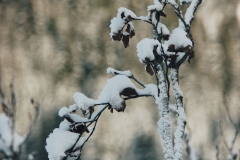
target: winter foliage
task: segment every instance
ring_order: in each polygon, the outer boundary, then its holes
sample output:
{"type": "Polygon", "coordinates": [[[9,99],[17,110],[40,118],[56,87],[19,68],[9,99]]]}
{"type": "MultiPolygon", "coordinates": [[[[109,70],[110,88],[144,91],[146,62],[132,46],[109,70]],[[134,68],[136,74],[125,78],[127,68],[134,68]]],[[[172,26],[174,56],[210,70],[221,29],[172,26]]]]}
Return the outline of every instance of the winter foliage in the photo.
{"type": "Polygon", "coordinates": [[[21,136],[15,132],[12,135],[12,122],[10,118],[4,113],[1,113],[0,116],[0,136],[1,134],[0,143],[0,150],[4,150],[2,151],[8,156],[12,156],[14,153],[11,151],[18,152],[19,152],[19,148],[20,146],[24,141],[26,137],[25,136],[21,136]],[[12,146],[12,151],[11,149],[12,146]]]}
{"type": "MultiPolygon", "coordinates": [[[[18,134],[15,129],[17,106],[17,102],[13,85],[12,83],[10,86],[11,99],[10,97],[10,103],[5,103],[5,99],[4,94],[0,86],[0,98],[3,111],[3,113],[0,113],[0,153],[2,153],[2,155],[0,158],[3,156],[4,160],[12,160],[19,159],[22,151],[23,145],[25,145],[28,139],[32,132],[33,128],[37,121],[39,114],[39,110],[40,106],[38,102],[36,102],[32,99],[30,99],[30,102],[35,111],[35,113],[34,118],[33,118],[26,134],[22,135],[18,134]]],[[[33,152],[28,154],[28,160],[34,160],[36,153],[34,150],[33,152]]]]}
{"type": "Polygon", "coordinates": [[[184,17],[175,0],[165,0],[162,2],[154,0],[154,4],[147,7],[147,16],[137,16],[130,10],[122,7],[118,9],[117,16],[111,20],[110,29],[110,36],[113,41],[122,41],[126,49],[129,45],[129,41],[135,34],[134,27],[132,21],[139,20],[146,22],[153,27],[154,39],[146,38],[140,41],[137,45],[137,54],[139,61],[145,65],[146,72],[156,76],[156,84],[144,84],[135,77],[131,71],[119,71],[112,68],[107,68],[107,73],[115,74],[115,76],[109,79],[97,99],[92,99],[86,96],[82,93],[75,93],[73,97],[75,103],[68,107],[61,108],[59,112],[59,116],[64,118],[59,127],[53,130],[47,139],[46,149],[50,160],[76,159],[80,159],[82,149],[84,145],[92,135],[96,127],[97,122],[103,111],[108,108],[112,113],[114,109],[119,112],[124,112],[126,105],[126,101],[130,99],[142,97],[153,97],[159,110],[160,118],[158,124],[158,128],[162,143],[164,156],[166,160],[183,160],[183,146],[185,127],[187,121],[184,109],[183,100],[183,95],[179,85],[179,69],[182,63],[188,58],[189,62],[194,56],[193,48],[194,42],[190,30],[190,26],[197,8],[201,4],[201,0],[180,0],[180,5],[190,3],[190,4],[184,17]],[[179,26],[170,32],[166,25],[161,22],[161,18],[167,16],[164,12],[165,5],[171,5],[179,19],[179,26]],[[172,142],[172,123],[168,112],[171,110],[169,102],[170,78],[176,103],[175,111],[178,117],[176,129],[174,133],[174,142],[172,142]],[[132,80],[138,83],[142,89],[136,87],[132,80]],[[76,110],[80,110],[83,114],[76,114],[76,110]]]}

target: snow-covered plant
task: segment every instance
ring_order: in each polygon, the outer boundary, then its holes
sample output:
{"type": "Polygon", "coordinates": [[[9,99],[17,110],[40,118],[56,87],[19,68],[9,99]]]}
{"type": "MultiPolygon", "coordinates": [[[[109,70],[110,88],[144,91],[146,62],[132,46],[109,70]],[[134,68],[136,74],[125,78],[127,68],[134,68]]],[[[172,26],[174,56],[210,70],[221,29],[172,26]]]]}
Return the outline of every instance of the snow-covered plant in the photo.
{"type": "MultiPolygon", "coordinates": [[[[19,135],[15,130],[16,115],[17,107],[16,109],[17,103],[12,83],[10,86],[11,97],[10,104],[5,103],[5,95],[0,86],[0,97],[1,105],[4,113],[0,113],[0,159],[2,158],[5,160],[15,160],[19,159],[22,149],[23,145],[26,144],[27,141],[32,132],[32,130],[37,121],[37,119],[39,115],[39,103],[33,101],[35,100],[31,99],[31,103],[35,109],[36,113],[27,133],[23,136],[19,135]]],[[[29,155],[29,159],[33,160],[36,153],[32,153],[30,154],[29,155]]]]}
{"type": "Polygon", "coordinates": [[[191,3],[183,16],[178,4],[175,0],[162,0],[161,2],[154,0],[154,4],[147,8],[148,13],[147,16],[137,16],[130,10],[122,7],[118,9],[117,16],[111,20],[110,29],[111,27],[110,37],[115,41],[122,41],[126,49],[129,45],[129,41],[135,34],[134,26],[131,21],[140,20],[149,23],[153,28],[153,39],[147,38],[140,41],[137,45],[137,54],[140,62],[146,65],[145,69],[151,75],[156,75],[156,84],[144,84],[137,79],[130,71],[119,71],[112,68],[107,68],[107,73],[111,73],[117,75],[108,80],[106,85],[97,99],[92,99],[87,97],[81,93],[75,93],[73,97],[75,104],[68,107],[61,108],[58,115],[64,118],[59,127],[54,130],[47,139],[46,149],[50,160],[80,159],[82,149],[84,145],[92,135],[96,127],[99,118],[104,110],[108,108],[112,113],[114,109],[119,112],[124,111],[126,107],[125,101],[130,99],[149,96],[154,98],[159,110],[161,118],[158,123],[158,129],[162,140],[164,156],[166,160],[183,160],[182,154],[183,150],[182,144],[184,136],[185,126],[187,122],[183,104],[183,94],[180,89],[179,82],[179,68],[186,59],[190,62],[190,59],[194,57],[193,47],[194,43],[190,30],[191,23],[193,20],[195,12],[202,1],[200,0],[180,0],[180,5],[191,3]],[[167,27],[161,22],[161,18],[167,16],[164,11],[165,5],[171,5],[179,19],[179,26],[170,33],[167,27]],[[176,102],[176,110],[178,118],[177,125],[174,135],[174,144],[172,141],[172,126],[169,114],[169,97],[170,83],[169,78],[171,79],[173,91],[176,102]],[[142,88],[141,90],[135,86],[132,80],[136,81],[142,88]],[[78,110],[81,110],[84,116],[74,113],[78,110]],[[168,73],[171,68],[170,75],[168,73]]]}

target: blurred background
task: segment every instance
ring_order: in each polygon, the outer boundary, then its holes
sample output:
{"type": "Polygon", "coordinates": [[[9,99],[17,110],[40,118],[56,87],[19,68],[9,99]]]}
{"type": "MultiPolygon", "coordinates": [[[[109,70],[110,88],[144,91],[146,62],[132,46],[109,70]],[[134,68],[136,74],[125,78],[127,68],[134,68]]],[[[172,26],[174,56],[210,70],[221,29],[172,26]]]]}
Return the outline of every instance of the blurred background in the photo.
{"type": "MultiPolygon", "coordinates": [[[[106,83],[107,79],[113,76],[106,73],[107,66],[120,70],[131,70],[134,75],[144,83],[155,83],[154,79],[144,71],[144,65],[139,62],[136,51],[136,45],[142,38],[152,38],[152,28],[149,24],[142,22],[133,22],[136,34],[130,41],[130,45],[126,50],[121,42],[113,42],[110,37],[110,20],[116,16],[118,7],[125,7],[132,10],[138,16],[147,16],[147,6],[152,5],[152,0],[130,0],[126,1],[118,0],[0,0],[0,76],[1,88],[5,95],[5,102],[10,98],[9,84],[13,83],[16,96],[17,107],[15,128],[18,134],[25,136],[36,112],[28,100],[32,98],[40,103],[40,116],[33,132],[24,146],[20,159],[25,160],[28,154],[34,151],[38,154],[36,160],[47,160],[47,153],[45,149],[46,139],[53,129],[57,127],[62,120],[58,115],[58,111],[61,107],[70,105],[74,103],[72,97],[75,92],[83,92],[87,97],[97,98],[106,83]]],[[[228,152],[222,140],[222,136],[230,146],[235,130],[229,121],[224,104],[224,98],[228,105],[232,119],[235,123],[240,124],[240,107],[239,103],[240,93],[240,73],[240,0],[214,0],[208,1],[204,0],[196,13],[191,29],[195,44],[195,57],[191,60],[191,64],[185,61],[180,70],[180,85],[184,95],[184,103],[188,121],[187,128],[190,138],[189,144],[196,150],[199,159],[209,160],[216,159],[216,146],[219,146],[219,159],[226,159],[228,152]],[[220,135],[219,126],[220,120],[222,124],[222,135],[220,135]]],[[[82,159],[95,160],[156,160],[163,159],[162,148],[157,126],[159,118],[158,110],[152,98],[142,98],[137,100],[131,100],[127,102],[127,107],[124,113],[111,112],[105,111],[100,119],[95,132],[83,149],[82,159]]],[[[168,5],[165,10],[168,18],[162,18],[162,22],[171,30],[178,26],[177,18],[172,7],[168,5]]],[[[239,136],[232,150],[239,153],[240,146],[239,136]]],[[[176,119],[171,122],[176,125],[176,119]]],[[[171,102],[175,103],[172,95],[171,102]]]]}

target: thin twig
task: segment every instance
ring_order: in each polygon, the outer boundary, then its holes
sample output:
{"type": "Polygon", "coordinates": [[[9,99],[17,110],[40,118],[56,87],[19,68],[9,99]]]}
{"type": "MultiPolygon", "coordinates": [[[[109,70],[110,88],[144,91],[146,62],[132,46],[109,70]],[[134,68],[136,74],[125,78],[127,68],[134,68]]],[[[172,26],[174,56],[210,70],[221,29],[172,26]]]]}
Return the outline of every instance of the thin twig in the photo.
{"type": "Polygon", "coordinates": [[[237,126],[234,122],[231,117],[229,108],[228,103],[226,97],[226,93],[224,90],[223,95],[223,103],[225,108],[227,112],[228,118],[232,125],[236,128],[237,128],[237,126]]]}
{"type": "Polygon", "coordinates": [[[79,135],[73,146],[67,151],[66,152],[67,154],[66,159],[68,157],[71,152],[73,152],[73,150],[76,145],[80,139],[82,135],[83,134],[79,134],[79,135]]]}
{"type": "MultiPolygon", "coordinates": [[[[99,115],[94,118],[95,120],[94,126],[90,134],[84,142],[79,148],[77,148],[71,152],[74,152],[79,149],[80,149],[80,153],[81,152],[84,145],[92,135],[95,130],[96,126],[97,123],[99,118],[102,113],[108,106],[107,106],[98,114],[99,115]]],[[[87,128],[89,126],[88,124],[87,128]]],[[[74,145],[73,149],[75,147],[74,145]]]]}
{"type": "MultiPolygon", "coordinates": [[[[77,147],[74,151],[74,148],[80,139],[82,135],[81,133],[78,138],[72,147],[67,151],[65,152],[69,153],[67,155],[68,158],[68,156],[71,152],[75,152],[76,150],[80,149],[80,153],[82,149],[82,148],[84,145],[86,143],[93,133],[96,127],[96,126],[98,119],[102,113],[108,106],[107,104],[94,118],[87,126],[88,128],[94,121],[95,123],[93,129],[88,137],[82,145],[78,148],[77,147]]],[[[78,122],[81,123],[83,122],[78,122]]],[[[77,124],[76,122],[75,124],[77,124]]]]}
{"type": "Polygon", "coordinates": [[[140,81],[132,74],[131,76],[127,76],[127,75],[120,73],[123,71],[119,71],[118,73],[118,71],[114,69],[116,71],[112,72],[116,75],[123,75],[134,80],[135,81],[144,88],[145,88],[146,85],[140,81]]]}
{"type": "Polygon", "coordinates": [[[220,135],[222,140],[230,155],[231,155],[231,152],[228,146],[226,141],[225,140],[223,136],[221,124],[221,121],[219,121],[219,129],[220,135]]]}
{"type": "Polygon", "coordinates": [[[152,96],[154,95],[144,94],[142,95],[137,95],[124,98],[122,99],[126,100],[133,99],[141,97],[147,97],[152,96]]]}
{"type": "Polygon", "coordinates": [[[2,61],[1,56],[3,54],[0,54],[0,95],[3,100],[4,98],[4,92],[2,90],[2,86],[1,88],[2,84],[2,73],[1,75],[2,71],[2,68],[1,61],[2,63],[1,59],[2,61]]]}
{"type": "Polygon", "coordinates": [[[11,129],[12,139],[11,145],[10,147],[13,152],[14,150],[14,143],[15,135],[14,137],[15,125],[16,109],[16,101],[13,85],[13,81],[10,85],[11,98],[12,112],[11,116],[12,124],[12,131],[11,129]]]}
{"type": "Polygon", "coordinates": [[[92,106],[104,105],[109,105],[109,103],[97,103],[92,106]]]}
{"type": "Polygon", "coordinates": [[[186,24],[186,23],[181,14],[181,12],[179,8],[178,7],[175,11],[176,14],[182,22],[184,25],[186,33],[187,32],[189,37],[192,42],[193,47],[194,47],[194,43],[195,44],[190,30],[190,26],[186,24]]]}
{"type": "MultiPolygon", "coordinates": [[[[160,86],[159,85],[159,80],[157,76],[157,72],[156,67],[152,64],[154,63],[149,63],[153,69],[154,70],[154,74],[156,79],[157,86],[160,86]]],[[[158,97],[160,93],[160,91],[159,87],[158,88],[158,97]]]]}
{"type": "Polygon", "coordinates": [[[84,145],[92,135],[96,128],[96,125],[101,114],[97,117],[97,118],[93,128],[92,131],[88,137],[85,141],[80,148],[80,152],[81,152],[84,145]]]}
{"type": "Polygon", "coordinates": [[[219,148],[217,144],[216,149],[216,160],[220,160],[219,157],[219,148]]]}
{"type": "Polygon", "coordinates": [[[140,20],[148,23],[152,25],[152,23],[150,21],[144,20],[140,18],[136,17],[138,18],[134,18],[134,20],[140,20]]]}
{"type": "Polygon", "coordinates": [[[134,80],[140,85],[144,88],[145,88],[145,84],[144,84],[141,82],[136,78],[135,77],[134,75],[133,75],[128,78],[132,78],[134,80]]]}
{"type": "MultiPolygon", "coordinates": [[[[176,14],[182,22],[184,24],[185,30],[188,34],[190,39],[192,42],[193,48],[194,46],[194,41],[190,30],[190,26],[194,18],[194,16],[191,17],[190,22],[189,20],[189,24],[187,24],[182,15],[180,10],[178,6],[176,6],[169,2],[166,3],[168,3],[175,8],[175,12],[176,14]]],[[[194,11],[193,9],[191,14],[194,15],[194,14],[196,11],[198,7],[202,2],[202,0],[198,0],[197,4],[194,8],[194,11]]],[[[195,5],[193,3],[195,2],[193,1],[192,1],[189,7],[192,5],[195,5]]],[[[188,9],[186,14],[189,14],[191,13],[188,13],[188,9]]]]}
{"type": "Polygon", "coordinates": [[[35,114],[33,122],[31,124],[28,132],[25,139],[19,147],[19,150],[18,155],[19,155],[21,154],[23,145],[26,144],[26,143],[33,131],[33,129],[35,126],[39,117],[40,113],[40,106],[39,102],[35,102],[32,98],[31,101],[31,102],[35,110],[35,114]]]}
{"type": "Polygon", "coordinates": [[[232,153],[233,148],[238,136],[239,132],[239,128],[238,124],[235,123],[231,117],[230,112],[229,106],[226,98],[226,93],[224,90],[223,97],[223,103],[225,108],[227,112],[228,118],[230,122],[233,126],[235,129],[235,131],[233,139],[232,139],[230,147],[228,147],[228,151],[229,150],[231,154],[230,155],[232,156],[233,151],[232,153]]]}

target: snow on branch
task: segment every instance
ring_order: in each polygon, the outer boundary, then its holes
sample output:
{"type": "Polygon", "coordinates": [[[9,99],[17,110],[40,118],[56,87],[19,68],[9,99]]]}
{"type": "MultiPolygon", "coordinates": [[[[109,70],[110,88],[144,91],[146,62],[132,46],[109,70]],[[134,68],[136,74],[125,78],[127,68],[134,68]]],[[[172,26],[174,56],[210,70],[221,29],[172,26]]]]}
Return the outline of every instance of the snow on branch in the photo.
{"type": "Polygon", "coordinates": [[[116,109],[118,111],[124,111],[126,106],[125,101],[121,98],[120,94],[123,94],[127,96],[134,95],[138,95],[137,90],[138,90],[131,80],[127,77],[122,75],[117,75],[107,81],[107,84],[102,91],[99,97],[98,96],[98,101],[103,102],[109,102],[112,108],[116,109]],[[125,89],[129,91],[124,92],[125,89]]]}
{"type": "MultiPolygon", "coordinates": [[[[160,16],[162,16],[166,17],[166,15],[163,11],[165,5],[163,6],[158,0],[154,0],[154,5],[149,5],[147,11],[148,11],[148,15],[146,16],[137,16],[130,10],[123,7],[120,7],[118,10],[117,16],[112,19],[111,22],[110,26],[109,26],[111,30],[110,35],[111,39],[117,41],[122,41],[126,49],[129,45],[129,39],[133,37],[135,34],[134,27],[131,21],[136,20],[141,20],[150,24],[155,25],[157,24],[159,20],[158,20],[160,16]]],[[[169,36],[169,32],[165,25],[161,24],[158,29],[158,30],[162,30],[162,35],[166,37],[168,34],[169,36]]]]}
{"type": "Polygon", "coordinates": [[[192,43],[190,39],[186,37],[187,33],[183,30],[179,28],[177,28],[173,30],[170,36],[168,41],[167,41],[169,45],[169,51],[176,52],[178,52],[186,50],[185,48],[192,47],[192,43]],[[171,46],[172,45],[174,46],[171,46]]]}
{"type": "Polygon", "coordinates": [[[174,0],[165,0],[165,3],[172,5],[175,9],[175,12],[176,14],[179,18],[179,28],[181,28],[185,30],[188,34],[190,38],[191,42],[192,40],[192,44],[194,47],[194,42],[191,34],[190,27],[191,23],[193,20],[195,11],[196,11],[198,7],[202,2],[202,0],[183,0],[179,3],[183,4],[185,2],[189,3],[190,1],[191,3],[187,10],[185,14],[185,18],[183,18],[182,12],[179,8],[177,4],[174,0]]]}
{"type": "Polygon", "coordinates": [[[170,33],[168,29],[163,23],[159,22],[157,26],[157,31],[158,33],[164,40],[168,40],[169,38],[170,33]]]}
{"type": "Polygon", "coordinates": [[[76,114],[74,114],[70,113],[70,109],[71,107],[70,105],[69,110],[66,106],[59,110],[59,115],[65,118],[65,120],[60,123],[59,128],[57,128],[51,133],[47,139],[47,143],[46,148],[48,155],[49,160],[59,160],[66,159],[69,157],[76,158],[74,159],[80,158],[82,148],[85,143],[86,143],[93,133],[95,129],[97,121],[101,114],[108,106],[109,105],[100,105],[97,111],[93,113],[91,117],[87,118],[82,117],[76,114]],[[93,124],[93,128],[91,129],[88,127],[93,124]]]}
{"type": "Polygon", "coordinates": [[[171,160],[173,159],[173,155],[172,136],[171,134],[172,126],[169,114],[169,98],[167,82],[166,75],[164,72],[163,62],[161,59],[160,63],[156,64],[157,65],[153,67],[157,69],[157,77],[159,82],[158,84],[158,88],[160,92],[159,98],[156,101],[160,114],[161,117],[158,123],[158,129],[162,140],[163,146],[163,150],[164,156],[166,160],[171,160]]]}
{"type": "Polygon", "coordinates": [[[178,117],[177,126],[176,130],[174,134],[175,139],[174,140],[174,160],[180,160],[184,159],[182,157],[183,146],[182,145],[184,134],[185,128],[187,121],[186,122],[186,117],[182,100],[183,98],[183,94],[181,90],[180,89],[178,81],[178,68],[172,68],[170,76],[172,80],[173,89],[174,95],[176,101],[178,117]]]}
{"type": "Polygon", "coordinates": [[[130,78],[130,77],[134,76],[133,75],[130,70],[126,71],[119,71],[114,69],[110,67],[107,68],[107,73],[110,73],[118,75],[118,74],[123,75],[124,75],[130,78]]]}
{"type": "Polygon", "coordinates": [[[127,70],[129,71],[119,71],[114,69],[110,67],[107,68],[107,73],[111,73],[117,75],[123,75],[127,76],[127,77],[132,79],[138,83],[140,85],[145,88],[145,84],[140,81],[136,78],[135,77],[131,72],[132,71],[127,70]]]}
{"type": "Polygon", "coordinates": [[[175,8],[178,8],[178,5],[175,0],[163,0],[163,3],[170,4],[175,8]]]}
{"type": "Polygon", "coordinates": [[[147,9],[149,12],[153,10],[160,11],[164,8],[163,7],[161,3],[157,0],[154,0],[154,5],[152,5],[148,6],[148,9],[147,9]]]}
{"type": "Polygon", "coordinates": [[[110,37],[113,39],[111,40],[116,40],[120,41],[122,40],[125,47],[126,48],[128,47],[129,43],[129,38],[132,38],[135,34],[134,27],[131,22],[133,20],[137,18],[135,14],[131,11],[123,7],[122,7],[118,9],[118,13],[116,18],[115,16],[111,21],[111,23],[109,27],[111,28],[110,37]],[[123,30],[126,24],[127,26],[127,27],[124,32],[123,30]]]}
{"type": "MultiPolygon", "coordinates": [[[[49,154],[48,153],[48,158],[51,160],[61,160],[64,156],[65,158],[66,154],[65,151],[70,148],[71,148],[74,143],[75,143],[79,136],[79,134],[71,132],[65,131],[57,128],[55,129],[54,129],[53,133],[50,134],[46,141],[48,145],[46,146],[46,150],[47,150],[49,154]],[[56,147],[57,146],[59,147],[56,147]]],[[[82,145],[86,139],[85,137],[81,137],[76,146],[74,147],[78,147],[82,145]]]]}
{"type": "Polygon", "coordinates": [[[194,14],[196,11],[198,7],[202,2],[202,0],[191,0],[191,3],[186,12],[185,17],[185,21],[188,26],[190,26],[194,18],[194,14]]]}
{"type": "Polygon", "coordinates": [[[139,57],[139,61],[142,63],[147,63],[148,61],[152,61],[156,58],[155,57],[153,53],[154,46],[155,47],[160,46],[160,44],[157,40],[146,38],[142,40],[137,44],[137,52],[138,52],[137,56],[139,57]]]}
{"type": "Polygon", "coordinates": [[[56,160],[68,157],[74,157],[74,155],[80,155],[83,146],[92,134],[95,128],[98,119],[103,111],[107,108],[113,113],[113,108],[119,112],[125,110],[126,105],[125,101],[127,100],[145,96],[151,96],[157,99],[157,86],[152,84],[144,85],[145,89],[138,89],[128,77],[129,75],[133,76],[130,71],[126,72],[117,71],[109,67],[108,71],[112,73],[119,73],[124,75],[117,75],[112,78],[108,80],[106,85],[99,96],[96,100],[88,98],[84,94],[80,93],[75,93],[73,97],[75,102],[76,103],[68,107],[64,107],[59,110],[59,116],[63,117],[65,120],[61,122],[59,128],[54,130],[49,136],[47,140],[47,144],[46,149],[49,154],[49,160],[56,160]],[[83,117],[73,112],[80,109],[86,117],[83,117]],[[93,130],[89,129],[89,126],[93,124],[94,125],[93,130]],[[57,146],[60,145],[59,149],[54,149],[54,146],[57,146]],[[97,111],[94,112],[96,106],[98,106],[97,111]],[[63,137],[69,137],[65,139],[63,137]]]}
{"type": "Polygon", "coordinates": [[[178,63],[185,60],[187,56],[189,57],[188,59],[189,63],[191,58],[192,59],[194,56],[193,48],[193,44],[191,40],[185,36],[187,36],[187,33],[183,30],[181,28],[177,28],[173,30],[170,36],[168,41],[166,41],[166,43],[168,46],[168,52],[178,53],[173,61],[176,61],[173,63],[181,65],[180,64],[182,63],[178,63]],[[187,54],[185,57],[185,54],[180,54],[182,53],[186,53],[187,54]]]}

